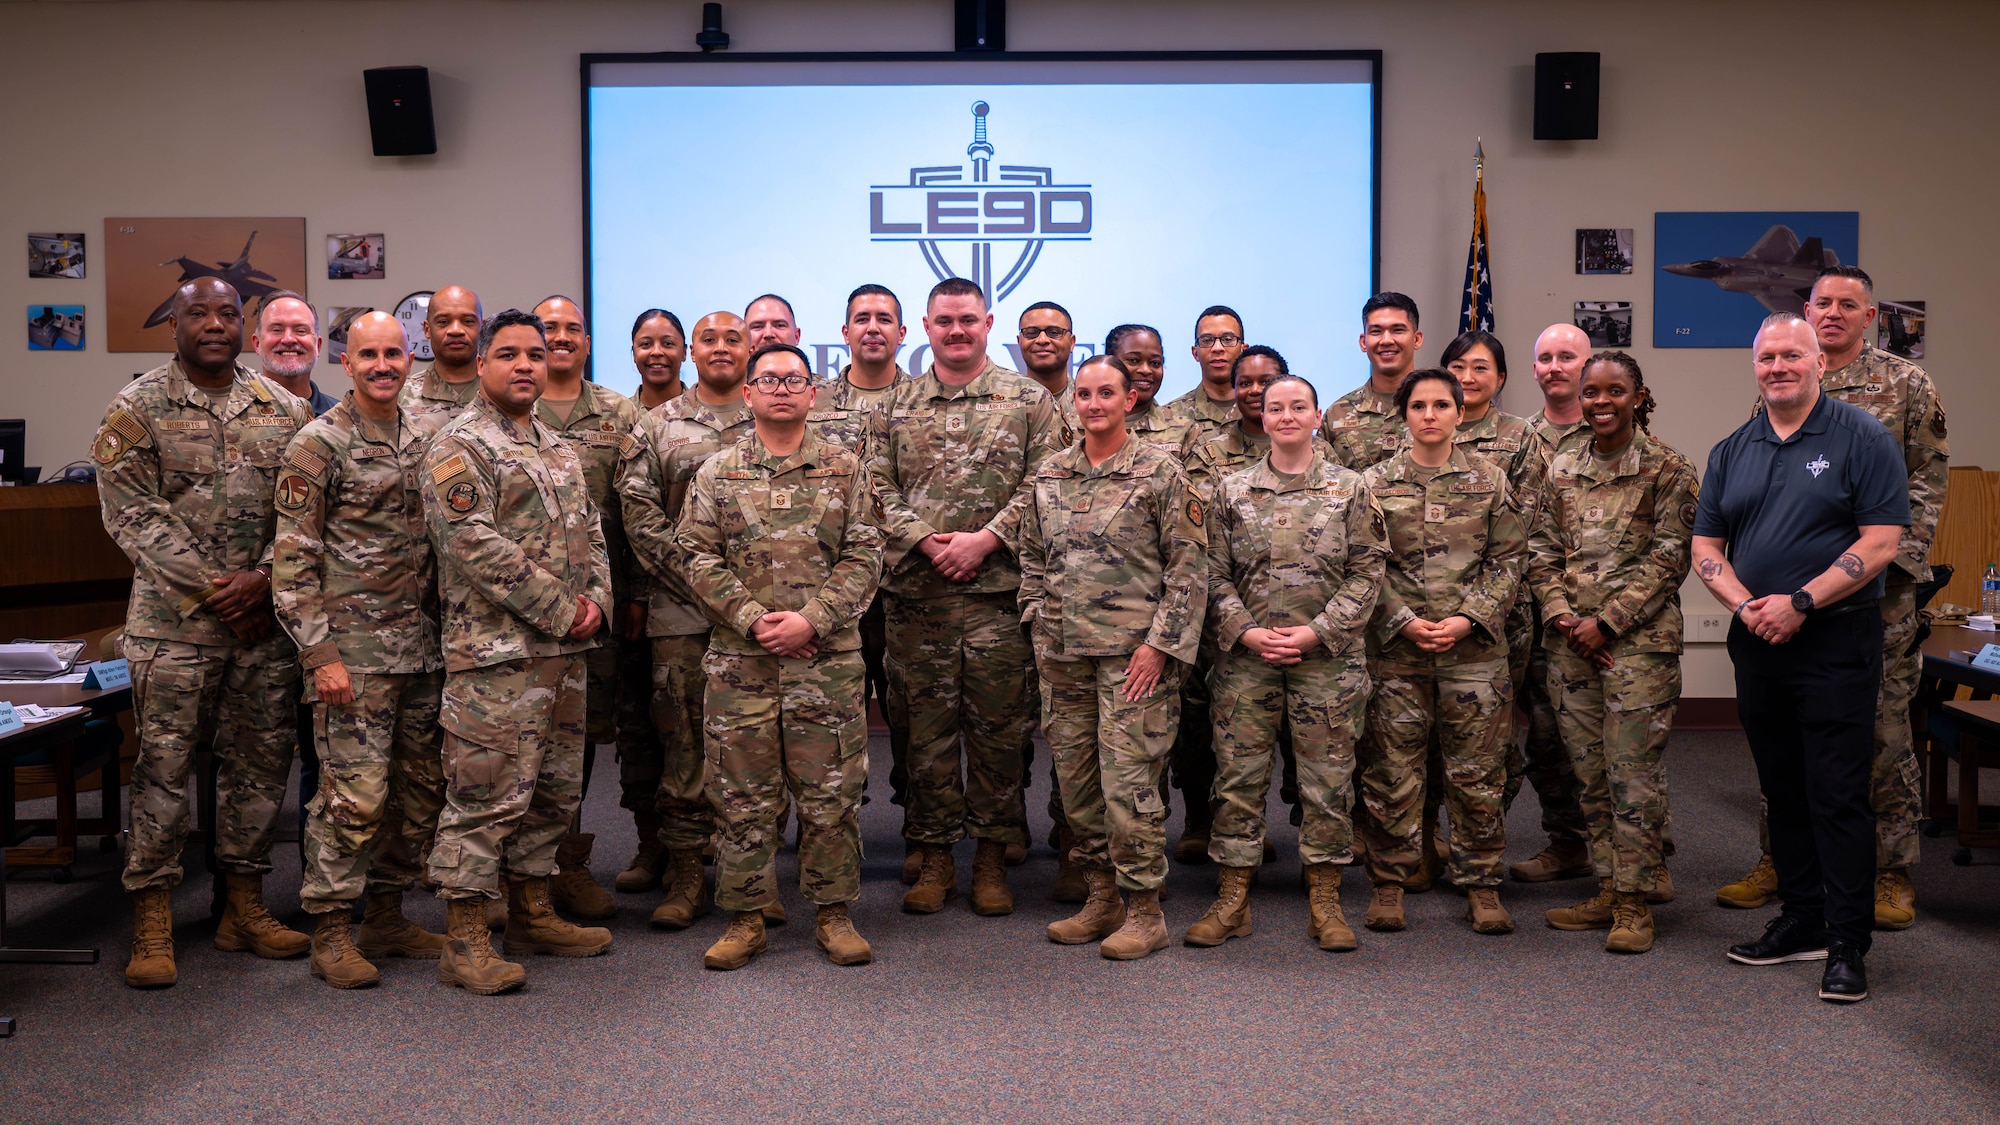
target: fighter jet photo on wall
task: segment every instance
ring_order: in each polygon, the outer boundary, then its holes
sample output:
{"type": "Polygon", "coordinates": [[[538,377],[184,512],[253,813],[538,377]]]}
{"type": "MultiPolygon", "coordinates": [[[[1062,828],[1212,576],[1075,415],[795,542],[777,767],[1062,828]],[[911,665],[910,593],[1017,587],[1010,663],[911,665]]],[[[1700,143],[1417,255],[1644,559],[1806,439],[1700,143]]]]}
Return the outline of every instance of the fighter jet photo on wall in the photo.
{"type": "Polygon", "coordinates": [[[1760,320],[1773,311],[1802,312],[1817,273],[1826,266],[1857,263],[1859,212],[1662,212],[1656,214],[1655,258],[1654,347],[1749,347],[1760,320]]]}
{"type": "Polygon", "coordinates": [[[306,293],[305,220],[301,218],[106,218],[104,252],[108,306],[106,324],[108,350],[115,352],[171,352],[173,347],[169,318],[173,294],[183,282],[200,277],[217,277],[231,284],[243,299],[246,315],[256,298],[282,288],[306,293]]]}

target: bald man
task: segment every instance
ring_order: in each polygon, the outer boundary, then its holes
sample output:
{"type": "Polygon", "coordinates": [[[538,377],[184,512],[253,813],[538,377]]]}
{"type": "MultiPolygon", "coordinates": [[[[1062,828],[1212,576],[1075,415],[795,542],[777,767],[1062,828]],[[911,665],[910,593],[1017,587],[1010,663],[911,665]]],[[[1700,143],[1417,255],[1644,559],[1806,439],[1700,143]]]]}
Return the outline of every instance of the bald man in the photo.
{"type": "Polygon", "coordinates": [[[439,720],[443,682],[435,561],[415,483],[427,438],[398,400],[412,365],[402,322],[377,310],[353,322],[342,362],[353,390],[302,430],[288,448],[277,483],[273,586],[280,622],[297,645],[324,779],[307,811],[302,903],[316,918],[310,973],[334,988],[364,988],[380,978],[369,957],[439,958],[446,938],[419,929],[402,914],[402,896],[416,886],[444,799],[439,720]],[[367,906],[358,941],[349,929],[353,906],[366,893],[367,906]]]}
{"type": "Polygon", "coordinates": [[[199,278],[175,291],[170,317],[177,352],[167,363],[128,383],[112,400],[94,445],[103,522],[136,568],[124,633],[140,752],[131,777],[130,840],[122,883],[135,900],[135,937],[125,979],[133,987],[163,987],[177,982],[169,895],[181,881],[192,766],[198,751],[214,743],[218,760],[215,857],[227,880],[227,904],[214,938],[217,948],[279,959],[306,953],[310,939],[281,925],[263,905],[262,884],[292,761],[298,674],[295,647],[273,621],[270,583],[276,478],[288,443],[311,418],[305,403],[239,362],[243,330],[240,296],[219,278],[199,278]]]}
{"type": "Polygon", "coordinates": [[[483,310],[478,296],[465,286],[449,285],[432,294],[422,327],[434,360],[412,371],[403,389],[401,403],[420,427],[433,435],[470,405],[478,390],[477,341],[483,321],[483,310]]]}
{"type": "MultiPolygon", "coordinates": [[[[649,411],[621,448],[618,484],[626,537],[634,558],[647,577],[647,632],[652,656],[652,716],[661,753],[655,802],[659,815],[658,850],[649,852],[644,838],[633,866],[660,864],[667,894],[650,919],[654,927],[681,930],[709,911],[710,899],[703,875],[701,853],[716,823],[704,790],[703,698],[707,679],[702,667],[712,625],[687,587],[682,556],[673,543],[687,492],[702,462],[754,434],[754,422],[742,395],[750,348],[745,319],[728,312],[714,312],[697,321],[690,335],[690,353],[696,364],[697,381],[679,397],[649,411]]],[[[774,898],[766,918],[780,921],[783,911],[774,898]]]]}
{"type": "Polygon", "coordinates": [[[253,310],[251,348],[259,356],[261,373],[296,396],[307,401],[314,417],[322,416],[340,400],[318,389],[312,378],[323,344],[317,325],[316,314],[303,295],[291,290],[277,290],[259,298],[253,310]]]}

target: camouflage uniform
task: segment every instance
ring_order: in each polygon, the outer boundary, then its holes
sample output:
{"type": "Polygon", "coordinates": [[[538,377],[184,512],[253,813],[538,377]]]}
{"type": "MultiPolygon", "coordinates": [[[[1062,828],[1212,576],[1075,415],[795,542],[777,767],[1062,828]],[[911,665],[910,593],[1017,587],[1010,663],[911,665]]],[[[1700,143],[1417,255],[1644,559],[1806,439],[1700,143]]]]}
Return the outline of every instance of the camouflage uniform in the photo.
{"type": "Polygon", "coordinates": [[[1594,869],[1620,893],[1652,892],[1660,868],[1669,791],[1662,756],[1680,695],[1684,626],[1678,592],[1689,571],[1691,528],[1699,495],[1695,471],[1687,458],[1641,430],[1615,459],[1599,458],[1588,442],[1571,443],[1550,465],[1544,520],[1533,535],[1528,574],[1545,627],[1564,614],[1596,618],[1616,634],[1607,650],[1614,663],[1604,670],[1575,652],[1550,630],[1548,691],[1557,704],[1562,737],[1583,787],[1582,800],[1594,869]]]}
{"type": "MultiPolygon", "coordinates": [[[[1541,808],[1541,826],[1553,844],[1574,841],[1577,846],[1586,845],[1586,826],[1580,802],[1582,788],[1561,737],[1556,709],[1549,693],[1549,650],[1541,617],[1537,611],[1530,636],[1531,647],[1525,675],[1517,691],[1521,709],[1527,716],[1527,735],[1521,751],[1522,777],[1534,788],[1541,808]]],[[[1550,421],[1542,410],[1526,420],[1530,431],[1542,445],[1542,459],[1549,462],[1571,436],[1580,433],[1588,437],[1589,431],[1582,421],[1560,424],[1550,421]]],[[[1534,594],[1530,586],[1525,595],[1532,601],[1534,594]]]]}
{"type": "Polygon", "coordinates": [[[1329,405],[1323,413],[1318,436],[1330,451],[1336,464],[1361,472],[1392,457],[1407,441],[1407,430],[1393,403],[1393,394],[1377,394],[1370,380],[1329,405]]]}
{"type": "Polygon", "coordinates": [[[634,565],[624,531],[621,503],[614,487],[624,438],[638,426],[641,412],[636,403],[617,392],[585,380],[580,397],[570,405],[567,419],[561,418],[557,406],[544,398],[536,404],[536,418],[574,449],[582,465],[592,505],[596,509],[609,556],[613,602],[618,612],[610,616],[586,653],[586,760],[593,746],[615,741],[620,764],[621,806],[635,812],[652,809],[657,795],[660,753],[651,718],[651,650],[644,638],[628,641],[622,636],[623,608],[634,599],[634,565]]]}
{"type": "Polygon", "coordinates": [[[434,435],[466,409],[478,394],[480,384],[476,377],[461,383],[448,383],[436,373],[434,364],[424,364],[414,369],[406,380],[399,399],[400,405],[420,428],[430,435],[434,435]]]}
{"type": "Polygon", "coordinates": [[[1383,513],[1360,477],[1316,452],[1308,469],[1292,478],[1278,473],[1266,458],[1225,478],[1212,511],[1214,522],[1208,548],[1211,625],[1220,653],[1210,680],[1218,748],[1214,822],[1208,854],[1219,864],[1253,868],[1263,862],[1266,799],[1280,730],[1288,726],[1297,760],[1304,813],[1299,847],[1302,864],[1351,863],[1354,762],[1370,690],[1363,640],[1384,575],[1387,548],[1383,513]],[[1250,628],[1288,628],[1309,624],[1321,641],[1294,666],[1274,666],[1238,642],[1250,628]]]}
{"type": "Polygon", "coordinates": [[[139,751],[131,776],[130,839],[123,881],[127,891],[176,887],[181,881],[192,763],[221,730],[228,738],[218,750],[216,856],[224,871],[264,874],[296,739],[297,669],[292,641],[274,626],[264,641],[245,642],[203,605],[214,579],[270,562],[274,529],[273,486],[286,445],[311,416],[306,403],[239,363],[232,384],[219,398],[190,383],[177,357],[126,385],[112,400],[94,446],[103,523],[135,566],[123,646],[130,668],[139,751]]]}
{"type": "Polygon", "coordinates": [[[1190,447],[1198,447],[1224,429],[1239,417],[1235,401],[1218,401],[1209,397],[1203,384],[1198,383],[1194,388],[1165,405],[1169,412],[1192,423],[1195,431],[1190,443],[1190,447]]]}
{"type": "Polygon", "coordinates": [[[850,902],[859,896],[860,844],[858,814],[867,774],[864,675],[858,619],[873,596],[879,574],[881,535],[870,519],[873,505],[865,465],[853,450],[832,444],[809,429],[803,447],[788,456],[774,455],[753,435],[703,463],[688,491],[676,538],[691,591],[716,625],[705,657],[707,692],[704,706],[708,794],[720,822],[716,867],[716,905],[729,911],[756,910],[775,902],[778,823],[788,789],[799,810],[799,892],[818,906],[850,902]],[[776,657],[751,637],[751,629],[765,614],[781,610],[799,613],[815,626],[817,653],[807,658],[776,657]]]}
{"type": "Polygon", "coordinates": [[[434,559],[424,520],[419,475],[427,438],[405,411],[387,424],[361,415],[351,393],[291,442],[275,492],[278,522],[272,587],[279,619],[298,646],[322,776],[308,809],[302,902],[311,913],[330,913],[367,894],[404,892],[414,889],[444,801],[438,720],[443,678],[434,559]],[[319,701],[313,670],[337,662],[350,674],[356,699],[347,705],[319,701]]]}
{"type": "Polygon", "coordinates": [[[1016,595],[1021,579],[1015,555],[1022,516],[1031,502],[1033,473],[1055,450],[1056,415],[1045,388],[991,361],[965,386],[947,386],[931,370],[899,385],[873,416],[868,451],[885,544],[883,560],[891,725],[904,725],[909,739],[910,802],[904,835],[916,843],[947,847],[965,836],[1026,845],[1023,755],[1033,717],[1032,653],[1021,629],[1016,595]],[[993,531],[1002,541],[970,582],[950,582],[935,569],[918,545],[932,533],[993,531]]]}
{"type": "MultiPolygon", "coordinates": [[[[626,537],[636,565],[644,571],[648,608],[647,633],[652,655],[651,715],[660,748],[657,781],[650,793],[662,818],[660,843],[678,852],[705,847],[715,827],[715,813],[705,792],[703,728],[704,662],[710,626],[685,585],[684,565],[673,540],[689,487],[702,463],[719,450],[748,438],[754,432],[751,415],[741,399],[717,406],[699,401],[696,383],[680,396],[646,412],[622,448],[617,490],[621,499],[626,537]]],[[[636,772],[626,776],[626,800],[636,806],[648,799],[647,778],[636,772]]]]}
{"type": "Polygon", "coordinates": [[[546,878],[581,797],[585,708],[585,653],[593,641],[567,639],[583,597],[599,606],[608,625],[613,607],[607,551],[578,456],[572,447],[535,419],[516,422],[482,394],[435,438],[424,458],[424,510],[432,544],[439,558],[445,679],[441,715],[446,799],[428,866],[443,898],[497,897],[501,872],[518,879],[546,878]]]}
{"type": "Polygon", "coordinates": [[[1180,683],[1196,655],[1206,610],[1207,541],[1204,508],[1176,461],[1155,447],[1131,440],[1097,466],[1089,464],[1081,441],[1040,464],[1021,527],[1020,614],[1032,636],[1042,687],[1042,726],[1049,743],[1074,844],[1070,857],[1083,868],[1114,869],[1119,886],[1132,891],[1158,891],[1165,877],[1165,806],[1159,790],[1177,721],[1180,683]],[[1130,703],[1122,696],[1129,659],[1143,643],[1171,657],[1148,699],[1130,703]]]}
{"type": "Polygon", "coordinates": [[[1513,700],[1503,619],[1516,591],[1526,546],[1526,531],[1505,477],[1488,463],[1454,447],[1448,462],[1429,477],[1402,451],[1363,474],[1386,518],[1390,551],[1385,584],[1371,627],[1369,659],[1375,690],[1369,705],[1367,734],[1361,746],[1363,828],[1370,878],[1379,885],[1409,881],[1419,864],[1426,749],[1434,733],[1442,751],[1454,882],[1461,887],[1494,887],[1500,882],[1504,844],[1503,793],[1508,749],[1501,742],[1513,700]],[[1435,622],[1462,615],[1473,623],[1472,632],[1444,654],[1428,654],[1399,632],[1417,616],[1435,622]]]}

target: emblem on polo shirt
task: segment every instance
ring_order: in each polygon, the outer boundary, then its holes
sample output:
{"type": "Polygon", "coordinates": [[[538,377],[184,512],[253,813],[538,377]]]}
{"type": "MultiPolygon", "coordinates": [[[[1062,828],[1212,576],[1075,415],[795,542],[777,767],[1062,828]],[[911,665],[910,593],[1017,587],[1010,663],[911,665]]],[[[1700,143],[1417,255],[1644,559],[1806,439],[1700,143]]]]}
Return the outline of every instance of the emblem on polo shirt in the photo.
{"type": "Polygon", "coordinates": [[[1824,471],[1830,467],[1830,463],[1822,453],[1814,460],[1806,464],[1806,468],[1815,479],[1824,471]]]}

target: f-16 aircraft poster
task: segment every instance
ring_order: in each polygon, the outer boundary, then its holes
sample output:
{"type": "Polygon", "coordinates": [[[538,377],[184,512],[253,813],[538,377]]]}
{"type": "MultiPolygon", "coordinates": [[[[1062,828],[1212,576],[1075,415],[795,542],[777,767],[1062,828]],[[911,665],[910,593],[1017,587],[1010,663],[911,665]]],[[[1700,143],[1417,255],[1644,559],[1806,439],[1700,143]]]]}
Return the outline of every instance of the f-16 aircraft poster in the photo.
{"type": "Polygon", "coordinates": [[[106,339],[109,352],[173,352],[173,333],[167,322],[173,294],[183,282],[199,277],[218,277],[230,283],[241,296],[246,316],[258,297],[281,288],[306,293],[305,219],[296,218],[106,218],[103,253],[107,293],[106,339]]]}

